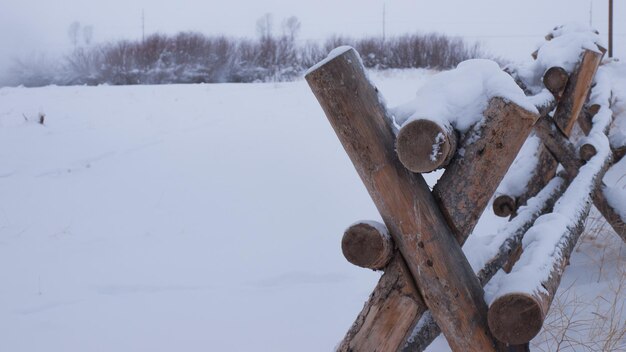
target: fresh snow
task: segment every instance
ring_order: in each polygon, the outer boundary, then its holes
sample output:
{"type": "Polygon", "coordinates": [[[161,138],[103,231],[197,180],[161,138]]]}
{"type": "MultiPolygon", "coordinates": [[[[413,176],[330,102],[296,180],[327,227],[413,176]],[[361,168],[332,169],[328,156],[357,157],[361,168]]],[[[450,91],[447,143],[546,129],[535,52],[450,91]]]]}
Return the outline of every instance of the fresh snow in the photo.
{"type": "Polygon", "coordinates": [[[483,113],[486,109],[491,98],[500,97],[516,103],[528,111],[537,112],[535,106],[525,95],[512,78],[499,67],[494,61],[482,59],[475,59],[462,62],[455,69],[436,74],[418,90],[414,99],[391,110],[395,120],[400,126],[417,119],[425,118],[436,122],[445,129],[452,128],[464,133],[483,119],[483,113]]]}
{"type": "MultiPolygon", "coordinates": [[[[208,351],[331,351],[354,321],[381,274],[353,266],[344,259],[339,245],[344,228],[358,219],[381,220],[373,204],[305,81],[291,83],[176,85],[169,86],[0,88],[0,330],[0,351],[208,351]],[[46,115],[44,127],[35,122],[40,112],[46,115]]],[[[588,299],[605,294],[624,262],[610,261],[600,267],[599,247],[626,255],[620,240],[605,242],[583,242],[565,272],[563,286],[588,299]]],[[[437,74],[424,70],[369,71],[369,75],[392,107],[411,99],[416,88],[426,85],[437,74]]],[[[506,221],[493,215],[489,206],[464,248],[475,269],[483,259],[476,248],[495,250],[506,221]]],[[[625,180],[617,180],[626,167],[620,163],[606,183],[623,191],[625,180]]],[[[441,336],[428,351],[449,351],[441,336]]],[[[442,173],[424,175],[431,187],[442,173]]],[[[592,309],[583,318],[595,319],[592,309]]]]}
{"type": "Polygon", "coordinates": [[[352,49],[354,49],[350,46],[340,46],[330,51],[326,58],[322,60],[308,69],[305,73],[305,75],[307,75],[312,72],[316,70],[330,61],[339,56],[352,49]]]}
{"type": "Polygon", "coordinates": [[[544,74],[550,67],[560,67],[571,73],[584,50],[588,50],[599,52],[598,46],[606,47],[598,33],[595,29],[581,24],[572,23],[556,27],[546,36],[552,39],[542,42],[538,47],[536,60],[531,61],[527,61],[520,65],[516,65],[515,69],[515,73],[518,77],[534,94],[544,86],[540,83],[544,74]]]}

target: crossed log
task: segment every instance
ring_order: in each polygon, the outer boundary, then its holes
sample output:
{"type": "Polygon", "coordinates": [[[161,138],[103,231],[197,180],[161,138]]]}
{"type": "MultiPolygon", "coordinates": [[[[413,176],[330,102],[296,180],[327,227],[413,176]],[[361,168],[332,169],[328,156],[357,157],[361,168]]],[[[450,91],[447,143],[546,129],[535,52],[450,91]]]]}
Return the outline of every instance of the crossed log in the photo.
{"type": "MultiPolygon", "coordinates": [[[[402,127],[394,144],[394,134],[387,122],[391,120],[374,86],[367,80],[358,56],[352,48],[335,54],[307,73],[306,78],[382,216],[385,224],[357,223],[347,230],[342,241],[342,250],[351,263],[373,269],[384,269],[384,273],[363,309],[339,346],[338,351],[422,351],[442,331],[454,351],[523,351],[528,349],[528,341],[538,332],[558,285],[567,259],[583,228],[581,220],[567,229],[562,261],[555,263],[551,281],[542,283],[547,289],[547,294],[535,297],[518,297],[496,300],[489,309],[489,324],[486,319],[482,288],[501,267],[510,272],[521,255],[521,239],[539,216],[551,210],[556,200],[562,196],[584,162],[594,159],[597,150],[582,160],[567,137],[578,117],[585,111],[580,100],[584,102],[599,62],[584,59],[572,77],[563,78],[563,69],[547,70],[543,82],[555,98],[538,107],[542,117],[533,128],[539,116],[501,98],[493,98],[484,113],[485,121],[480,127],[480,138],[467,141],[449,128],[431,124],[426,120],[417,120],[402,127]],[[501,248],[482,264],[476,277],[459,247],[466,240],[531,130],[542,139],[539,166],[532,177],[534,188],[523,195],[523,208],[518,201],[502,207],[517,215],[504,230],[501,248]],[[443,166],[447,169],[431,193],[421,176],[412,172],[427,172],[443,166]],[[503,321],[497,320],[511,312],[520,316],[530,305],[535,307],[533,316],[503,321]],[[529,318],[533,321],[526,333],[510,334],[529,318]],[[558,161],[564,165],[566,172],[554,177],[558,161]],[[557,105],[554,123],[545,116],[557,105]],[[455,153],[457,147],[463,148],[464,154],[455,153]],[[437,153],[432,152],[434,143],[438,145],[437,153]],[[524,303],[515,306],[511,301],[524,303]]],[[[612,224],[623,223],[604,197],[599,186],[590,197],[612,224]]],[[[601,155],[602,160],[593,177],[593,183],[598,185],[610,163],[610,158],[601,155]]],[[[584,219],[589,209],[588,204],[578,219],[584,219]]],[[[587,132],[594,126],[589,121],[587,132]]]]}
{"type": "Polygon", "coordinates": [[[396,350],[402,348],[411,331],[427,308],[431,308],[431,313],[455,351],[494,351],[499,350],[487,327],[486,312],[481,285],[469,265],[460,247],[470,233],[495,190],[531,129],[538,116],[502,99],[496,98],[491,101],[485,115],[487,121],[481,129],[482,139],[467,145],[464,155],[475,163],[471,167],[462,156],[453,159],[432,194],[420,175],[409,172],[400,162],[394,150],[394,136],[387,123],[389,119],[378,95],[378,90],[367,80],[358,56],[354,50],[347,50],[308,73],[306,78],[374,201],[400,253],[393,258],[359,317],[339,349],[347,351],[396,350]],[[483,190],[486,184],[490,185],[492,193],[474,191],[479,184],[483,190]],[[453,175],[465,175],[462,179],[453,175]]]}

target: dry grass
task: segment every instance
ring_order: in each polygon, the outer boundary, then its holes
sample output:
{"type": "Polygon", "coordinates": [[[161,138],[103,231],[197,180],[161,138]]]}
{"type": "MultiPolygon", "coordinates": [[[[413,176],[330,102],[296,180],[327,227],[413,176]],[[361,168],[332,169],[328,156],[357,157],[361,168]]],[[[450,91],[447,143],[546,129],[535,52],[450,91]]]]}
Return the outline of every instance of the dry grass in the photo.
{"type": "Polygon", "coordinates": [[[532,351],[557,351],[626,351],[626,247],[600,216],[594,214],[588,218],[586,231],[577,245],[574,262],[578,265],[578,278],[559,289],[546,318],[543,329],[531,343],[532,351]]]}

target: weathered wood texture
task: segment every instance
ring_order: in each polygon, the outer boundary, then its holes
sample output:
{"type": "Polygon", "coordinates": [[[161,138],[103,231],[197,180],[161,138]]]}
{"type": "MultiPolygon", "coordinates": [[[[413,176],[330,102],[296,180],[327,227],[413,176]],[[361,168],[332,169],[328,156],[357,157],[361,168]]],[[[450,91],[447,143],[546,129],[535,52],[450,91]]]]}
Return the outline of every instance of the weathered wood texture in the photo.
{"type": "Polygon", "coordinates": [[[596,104],[593,104],[589,106],[584,106],[578,118],[578,123],[581,129],[585,135],[589,135],[593,125],[592,121],[594,116],[599,112],[600,105],[596,104]]]}
{"type": "Polygon", "coordinates": [[[527,184],[526,191],[519,196],[517,202],[518,206],[526,205],[528,200],[536,195],[556,174],[558,163],[554,157],[542,143],[537,152],[538,163],[533,173],[533,175],[527,184]]]}
{"type": "Polygon", "coordinates": [[[558,164],[553,156],[541,142],[537,150],[537,165],[533,171],[533,173],[527,184],[523,193],[516,197],[504,194],[500,195],[494,199],[493,206],[494,213],[498,216],[504,217],[511,216],[515,216],[518,207],[525,205],[529,199],[533,197],[555,176],[558,164]]]}
{"type": "Polygon", "coordinates": [[[601,61],[603,53],[589,50],[585,50],[579,63],[570,76],[561,100],[559,100],[556,111],[553,118],[556,124],[566,136],[569,136],[575,122],[580,114],[589,92],[594,76],[601,61]]]}
{"type": "Polygon", "coordinates": [[[421,173],[431,172],[447,165],[456,151],[457,141],[457,135],[451,126],[443,127],[439,124],[433,121],[426,119],[418,119],[405,124],[400,130],[397,137],[396,148],[399,158],[403,165],[412,172],[421,173]]]}
{"type": "Polygon", "coordinates": [[[542,80],[545,86],[555,97],[555,98],[559,99],[563,93],[567,84],[569,76],[566,70],[561,67],[556,66],[548,69],[544,74],[542,80]]]}
{"type": "Polygon", "coordinates": [[[385,269],[385,271],[363,309],[336,350],[340,352],[396,351],[401,343],[406,341],[408,330],[417,323],[416,319],[424,313],[427,308],[411,279],[411,275],[404,261],[400,255],[396,255],[385,269]]]}
{"type": "Polygon", "coordinates": [[[370,222],[360,222],[349,227],[344,233],[341,244],[343,254],[348,261],[353,264],[362,267],[377,270],[384,268],[391,259],[393,255],[394,247],[393,241],[387,231],[382,231],[379,229],[384,229],[384,224],[379,224],[375,225],[370,222]]]}
{"type": "Polygon", "coordinates": [[[472,132],[468,132],[460,146],[465,151],[456,154],[433,189],[433,193],[456,236],[459,243],[463,243],[470,234],[495,191],[515,158],[537,119],[539,115],[528,111],[511,102],[498,97],[491,99],[488,107],[484,113],[485,122],[481,125],[477,137],[472,132]]]}
{"type": "MultiPolygon", "coordinates": [[[[487,261],[478,274],[478,278],[483,286],[508,262],[512,262],[511,257],[515,255],[516,248],[520,248],[523,236],[539,216],[551,210],[557,199],[561,197],[566,188],[567,183],[563,177],[559,177],[551,181],[554,187],[547,188],[540,191],[538,198],[534,200],[533,207],[529,207],[522,209],[522,213],[510,222],[508,226],[505,230],[508,234],[506,238],[499,248],[497,254],[487,261]]],[[[411,339],[403,348],[401,352],[419,352],[424,351],[441,332],[437,324],[427,311],[421,318],[421,323],[413,328],[411,339]]]]}
{"type": "MultiPolygon", "coordinates": [[[[578,169],[583,165],[583,161],[576,157],[575,147],[572,144],[547,118],[540,118],[536,125],[536,131],[546,146],[555,157],[564,167],[567,172],[569,177],[573,178],[578,173],[578,169]]],[[[594,205],[611,226],[616,233],[626,242],[626,223],[616,211],[609,204],[603,191],[604,187],[597,187],[593,194],[593,199],[594,205]]]]}
{"type": "Polygon", "coordinates": [[[496,215],[502,217],[508,217],[516,213],[517,206],[517,202],[516,198],[505,194],[502,194],[497,196],[494,200],[493,205],[493,210],[496,215]]]}
{"type": "MultiPolygon", "coordinates": [[[[328,61],[306,75],[306,79],[334,129],[378,209],[409,269],[423,300],[432,311],[434,316],[454,351],[495,351],[495,343],[486,325],[486,307],[483,297],[483,291],[430,192],[428,186],[420,175],[411,173],[403,167],[394,151],[394,135],[386,122],[387,118],[385,108],[380,101],[377,90],[367,79],[357,52],[351,49],[328,61]]],[[[387,341],[399,347],[404,341],[387,341]]]]}
{"type": "MultiPolygon", "coordinates": [[[[520,293],[509,293],[496,298],[489,307],[489,325],[493,334],[501,341],[513,345],[528,343],[540,331],[552,301],[560,283],[561,278],[573,249],[584,228],[586,218],[589,212],[592,202],[590,198],[583,206],[583,210],[577,214],[570,214],[577,217],[569,223],[566,232],[558,243],[555,253],[560,253],[560,255],[552,257],[550,276],[533,290],[534,294],[520,293]]],[[[597,189],[604,175],[610,164],[610,154],[603,162],[602,166],[591,181],[591,185],[597,189]]]]}

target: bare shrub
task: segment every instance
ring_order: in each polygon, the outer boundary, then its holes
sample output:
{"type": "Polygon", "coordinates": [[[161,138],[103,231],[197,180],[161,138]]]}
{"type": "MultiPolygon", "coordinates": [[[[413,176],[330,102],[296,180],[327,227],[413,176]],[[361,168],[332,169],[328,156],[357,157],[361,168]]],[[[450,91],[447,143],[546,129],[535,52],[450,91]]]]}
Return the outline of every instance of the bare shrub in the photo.
{"type": "Polygon", "coordinates": [[[440,34],[408,35],[384,39],[375,37],[356,39],[345,37],[333,36],[321,44],[309,41],[298,44],[297,39],[301,24],[294,16],[283,22],[281,35],[274,35],[271,17],[265,16],[258,21],[259,38],[255,39],[237,39],[220,36],[208,36],[195,32],[182,32],[175,35],[153,34],[143,40],[131,41],[123,40],[111,43],[86,47],[75,47],[72,52],[57,63],[43,60],[18,61],[13,70],[14,81],[29,86],[83,84],[94,85],[103,83],[117,85],[181,83],[250,82],[291,80],[300,77],[306,69],[323,59],[330,50],[342,45],[351,45],[359,51],[366,67],[379,69],[424,67],[439,69],[449,69],[464,60],[481,56],[481,51],[477,45],[468,45],[458,38],[451,38],[440,34]]]}

